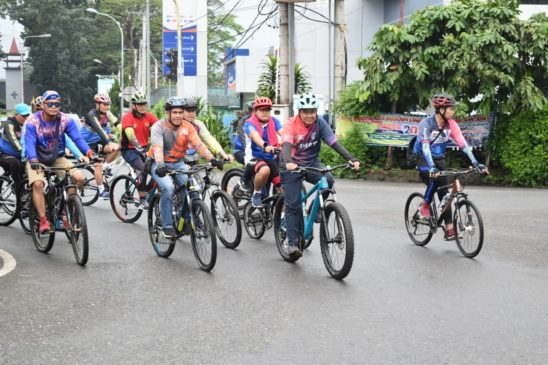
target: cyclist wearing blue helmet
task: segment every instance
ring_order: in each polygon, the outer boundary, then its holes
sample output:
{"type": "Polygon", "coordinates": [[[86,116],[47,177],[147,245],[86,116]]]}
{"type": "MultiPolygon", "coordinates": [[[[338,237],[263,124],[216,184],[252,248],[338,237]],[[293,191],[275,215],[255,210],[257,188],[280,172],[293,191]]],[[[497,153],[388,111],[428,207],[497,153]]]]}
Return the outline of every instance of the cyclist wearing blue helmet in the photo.
{"type": "Polygon", "coordinates": [[[26,104],[17,104],[15,110],[15,116],[7,119],[3,126],[3,131],[2,138],[0,138],[0,165],[6,170],[10,172],[12,178],[17,192],[18,192],[23,172],[23,165],[21,161],[21,156],[22,146],[20,142],[22,131],[22,127],[31,112],[31,108],[26,104]]]}

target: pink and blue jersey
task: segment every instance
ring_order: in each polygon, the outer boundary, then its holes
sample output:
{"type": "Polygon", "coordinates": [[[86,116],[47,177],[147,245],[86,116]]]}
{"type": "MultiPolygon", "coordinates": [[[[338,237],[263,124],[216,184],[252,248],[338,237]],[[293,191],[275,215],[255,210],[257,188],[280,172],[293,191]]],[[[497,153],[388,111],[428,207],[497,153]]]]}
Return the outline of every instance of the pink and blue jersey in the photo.
{"type": "Polygon", "coordinates": [[[336,136],[328,124],[321,118],[317,118],[317,121],[308,127],[307,127],[298,116],[289,119],[285,124],[282,139],[282,143],[290,143],[292,146],[292,156],[293,162],[300,166],[308,166],[319,158],[321,143],[322,139],[327,145],[331,146],[337,142],[336,136]]]}

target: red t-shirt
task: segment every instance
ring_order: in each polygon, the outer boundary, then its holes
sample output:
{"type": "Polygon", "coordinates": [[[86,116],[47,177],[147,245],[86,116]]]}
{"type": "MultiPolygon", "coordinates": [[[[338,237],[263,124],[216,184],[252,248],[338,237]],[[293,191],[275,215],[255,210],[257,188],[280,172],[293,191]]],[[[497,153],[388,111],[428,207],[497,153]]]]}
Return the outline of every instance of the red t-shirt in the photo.
{"type": "Polygon", "coordinates": [[[127,127],[133,128],[135,135],[141,146],[146,146],[149,144],[150,130],[151,126],[158,120],[151,112],[146,112],[145,116],[141,119],[134,117],[133,112],[129,111],[122,119],[122,134],[121,145],[122,149],[133,149],[135,148],[128,139],[124,131],[127,127]]]}

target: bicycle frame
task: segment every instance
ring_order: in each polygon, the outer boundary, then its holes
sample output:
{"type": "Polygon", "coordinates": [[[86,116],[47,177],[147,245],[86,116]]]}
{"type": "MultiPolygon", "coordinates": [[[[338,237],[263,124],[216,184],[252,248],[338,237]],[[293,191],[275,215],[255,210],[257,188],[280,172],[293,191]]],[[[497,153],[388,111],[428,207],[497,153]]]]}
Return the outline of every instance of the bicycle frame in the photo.
{"type": "MultiPolygon", "coordinates": [[[[450,190],[449,195],[450,193],[449,199],[446,205],[443,210],[438,213],[439,208],[435,197],[432,200],[431,204],[434,215],[434,220],[436,223],[435,227],[444,227],[444,215],[449,209],[452,205],[454,200],[456,199],[456,203],[463,199],[467,199],[468,195],[463,192],[464,186],[461,184],[458,176],[471,172],[468,170],[464,171],[459,171],[455,173],[456,177],[452,182],[446,185],[438,187],[438,189],[449,188],[450,190]]],[[[447,175],[453,172],[445,172],[447,175]]]]}
{"type": "Polygon", "coordinates": [[[301,200],[302,212],[304,221],[304,225],[303,229],[304,233],[304,239],[307,240],[311,239],[313,234],[313,229],[315,218],[319,209],[324,206],[324,202],[321,193],[323,190],[330,189],[326,177],[322,175],[319,182],[314,185],[306,194],[301,190],[301,200]],[[306,207],[306,202],[308,198],[315,194],[316,195],[314,199],[310,213],[307,216],[306,207]]]}

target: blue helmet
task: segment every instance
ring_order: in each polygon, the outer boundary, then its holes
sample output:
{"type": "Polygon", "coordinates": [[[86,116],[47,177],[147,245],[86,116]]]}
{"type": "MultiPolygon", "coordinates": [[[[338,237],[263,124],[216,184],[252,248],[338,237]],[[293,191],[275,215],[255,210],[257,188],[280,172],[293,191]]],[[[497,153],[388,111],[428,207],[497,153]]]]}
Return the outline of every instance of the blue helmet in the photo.
{"type": "Polygon", "coordinates": [[[56,99],[61,99],[61,98],[58,92],[53,90],[49,90],[45,92],[44,93],[42,96],[44,101],[56,99]]]}
{"type": "Polygon", "coordinates": [[[26,104],[22,103],[15,105],[15,113],[20,115],[25,116],[29,115],[31,112],[31,108],[26,104]]]}
{"type": "Polygon", "coordinates": [[[313,94],[309,93],[305,93],[305,94],[300,95],[296,103],[297,107],[298,110],[303,109],[318,109],[320,105],[318,98],[313,94]]]}

